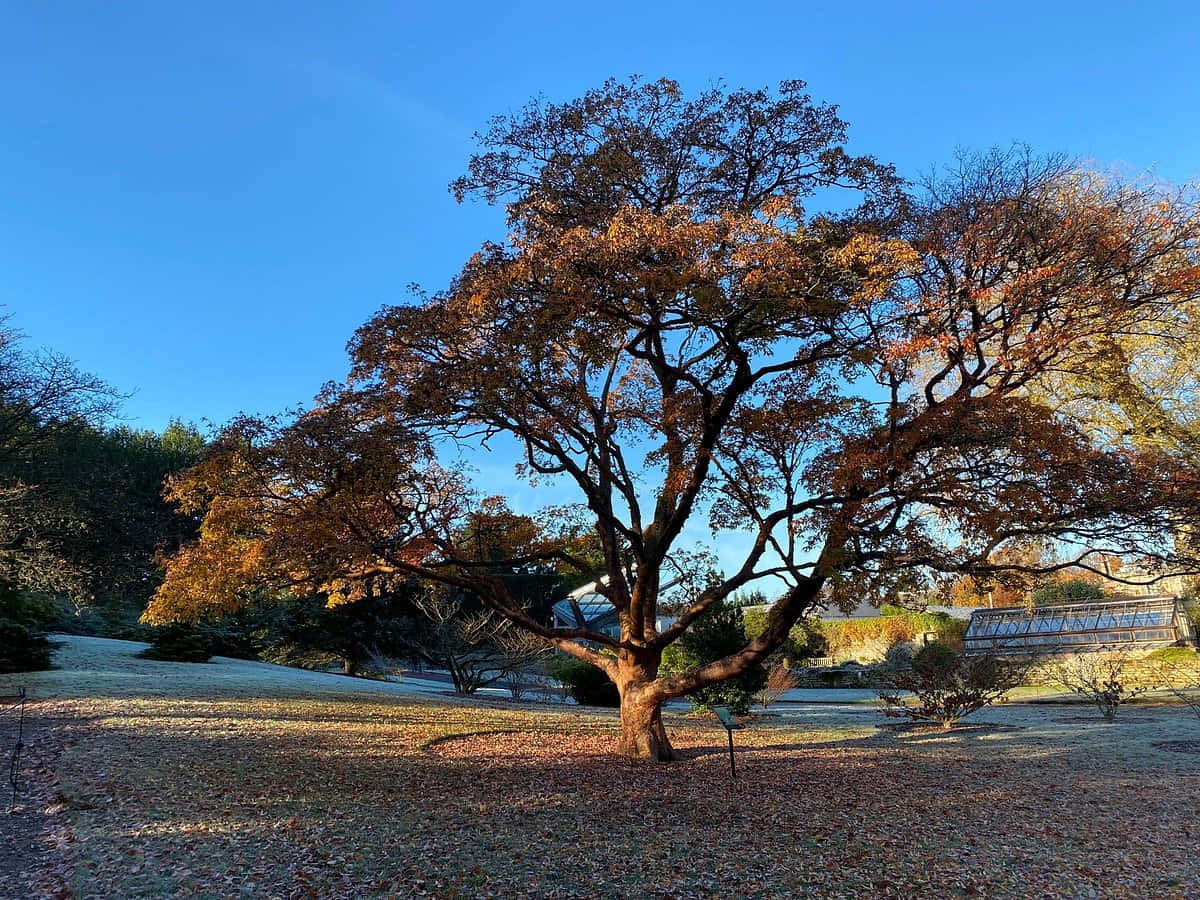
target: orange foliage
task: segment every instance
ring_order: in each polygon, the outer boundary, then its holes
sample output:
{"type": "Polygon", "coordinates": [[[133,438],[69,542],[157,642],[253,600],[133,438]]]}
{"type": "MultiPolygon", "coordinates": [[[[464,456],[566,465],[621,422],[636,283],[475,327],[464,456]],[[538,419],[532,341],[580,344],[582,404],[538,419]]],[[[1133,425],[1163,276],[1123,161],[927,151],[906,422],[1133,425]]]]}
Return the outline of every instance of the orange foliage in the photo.
{"type": "MultiPolygon", "coordinates": [[[[1057,538],[1166,557],[1162,538],[1200,507],[1200,485],[1161,454],[1108,446],[1033,393],[1030,386],[1115,330],[1136,333],[1148,310],[1200,300],[1200,216],[1185,202],[1162,205],[1157,189],[1113,183],[1060,163],[999,152],[961,161],[959,171],[904,193],[889,167],[844,151],[844,123],[790,81],[777,92],[711,92],[687,101],[673,82],[613,83],[565,105],[534,104],[518,115],[496,120],[455,192],[508,203],[510,236],[482,246],[443,293],[379,312],[356,333],[352,383],[291,426],[235,428],[222,453],[177,483],[176,496],[207,516],[200,544],[173,559],[150,618],[176,615],[189,603],[221,607],[258,578],[320,587],[380,575],[417,574],[477,592],[506,615],[625,680],[623,691],[651,706],[740,672],[764,658],[827,590],[878,593],[931,571],[999,577],[1008,570],[1042,570],[1044,562],[1005,558],[998,548],[1057,538]],[[524,474],[570,485],[588,516],[585,527],[548,536],[498,503],[478,503],[460,474],[438,468],[433,448],[502,437],[518,447],[524,474]],[[621,635],[547,630],[511,607],[487,567],[531,564],[601,565],[621,635]],[[661,652],[714,602],[767,579],[785,586],[767,630],[744,650],[690,673],[655,679],[661,652]],[[683,536],[699,525],[747,533],[746,553],[662,634],[655,629],[658,605],[683,536]],[[863,209],[843,215],[809,216],[801,202],[830,185],[851,185],[867,198],[863,209]],[[572,641],[580,636],[608,649],[605,656],[572,641]],[[578,542],[587,546],[587,560],[571,558],[578,542]]],[[[666,741],[643,715],[641,748],[666,741]]]]}

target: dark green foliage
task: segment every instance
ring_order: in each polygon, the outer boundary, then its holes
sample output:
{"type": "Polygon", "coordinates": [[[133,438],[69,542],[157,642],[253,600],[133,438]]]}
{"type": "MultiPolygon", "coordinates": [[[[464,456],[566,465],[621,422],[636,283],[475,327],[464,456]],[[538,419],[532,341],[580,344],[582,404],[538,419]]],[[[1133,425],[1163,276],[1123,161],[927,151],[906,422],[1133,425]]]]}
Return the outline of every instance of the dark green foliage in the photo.
{"type": "Polygon", "coordinates": [[[39,631],[29,626],[15,622],[9,619],[0,618],[0,673],[8,673],[43,670],[50,668],[54,645],[39,631]]]}
{"type": "Polygon", "coordinates": [[[378,654],[401,654],[405,646],[398,639],[411,628],[412,607],[404,595],[371,593],[361,600],[328,606],[325,596],[286,597],[264,600],[215,621],[154,627],[139,625],[125,627],[122,638],[149,641],[153,646],[142,655],[155,659],[196,662],[216,656],[271,662],[321,669],[336,663],[348,674],[359,674],[366,662],[378,654]]]}
{"type": "Polygon", "coordinates": [[[194,427],[173,423],[162,434],[123,427],[104,429],[82,421],[71,419],[29,425],[34,433],[18,455],[0,457],[0,531],[4,536],[0,559],[19,588],[61,598],[71,607],[56,626],[72,632],[109,634],[135,621],[158,583],[157,552],[172,550],[194,533],[196,521],[181,515],[162,497],[165,478],[196,462],[205,442],[194,427]]]}
{"type": "Polygon", "coordinates": [[[19,590],[11,583],[0,582],[0,618],[37,629],[53,628],[61,614],[58,605],[50,598],[44,595],[19,590]]]}
{"type": "Polygon", "coordinates": [[[601,669],[574,657],[556,656],[547,663],[547,673],[565,685],[571,697],[581,705],[611,707],[619,707],[620,703],[619,693],[616,686],[601,669]]]}
{"type": "Polygon", "coordinates": [[[0,584],[0,672],[34,671],[49,668],[54,645],[42,633],[46,625],[53,621],[55,613],[54,604],[45,597],[17,590],[10,584],[0,584]]]}
{"type": "Polygon", "coordinates": [[[363,598],[330,606],[325,597],[316,595],[288,600],[272,609],[264,609],[258,619],[269,647],[267,654],[274,661],[321,668],[336,660],[347,675],[359,674],[367,662],[376,656],[395,657],[408,655],[410,637],[418,614],[412,600],[420,588],[414,584],[404,584],[393,590],[383,590],[370,587],[363,598]]]}
{"type": "Polygon", "coordinates": [[[1104,597],[1103,589],[1092,582],[1082,578],[1073,578],[1053,582],[1039,588],[1032,593],[1031,601],[1033,606],[1050,606],[1099,600],[1104,597]]]}
{"type": "Polygon", "coordinates": [[[194,531],[197,522],[178,515],[162,497],[164,477],[195,463],[204,441],[193,427],[172,423],[163,433],[106,427],[119,404],[119,394],[57,353],[24,351],[20,334],[0,318],[0,570],[7,588],[68,601],[72,609],[57,612],[53,627],[84,632],[105,631],[108,624],[135,619],[152,592],[157,576],[154,555],[160,549],[171,550],[194,531]],[[101,611],[96,617],[78,615],[87,608],[101,611]]]}
{"type": "Polygon", "coordinates": [[[146,658],[165,661],[199,663],[207,662],[212,657],[213,641],[208,629],[203,626],[187,624],[173,624],[153,629],[152,645],[139,655],[146,658]]]}
{"type": "Polygon", "coordinates": [[[245,660],[259,660],[269,644],[269,634],[260,616],[248,615],[245,610],[238,613],[201,627],[208,635],[212,655],[245,660]]]}
{"type": "MultiPolygon", "coordinates": [[[[668,672],[683,672],[692,670],[736,652],[746,645],[747,638],[742,609],[718,602],[708,609],[683,636],[677,643],[668,647],[663,657],[663,669],[668,672]]],[[[717,705],[729,706],[738,715],[748,714],[758,691],[766,684],[767,674],[765,667],[759,663],[742,674],[702,689],[690,695],[689,699],[695,709],[709,709],[717,705]]]]}
{"type": "Polygon", "coordinates": [[[104,636],[120,640],[136,641],[150,643],[154,636],[154,627],[137,622],[118,621],[107,626],[104,632],[104,636]]]}

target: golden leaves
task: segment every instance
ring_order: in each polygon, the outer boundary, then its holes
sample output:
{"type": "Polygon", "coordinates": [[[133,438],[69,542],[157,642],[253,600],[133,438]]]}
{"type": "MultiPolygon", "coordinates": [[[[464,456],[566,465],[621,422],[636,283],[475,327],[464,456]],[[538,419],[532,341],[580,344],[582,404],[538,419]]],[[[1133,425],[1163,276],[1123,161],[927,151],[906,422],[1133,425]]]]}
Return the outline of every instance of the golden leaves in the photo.
{"type": "Polygon", "coordinates": [[[318,407],[287,423],[243,417],[230,425],[202,462],[178,478],[172,489],[204,514],[198,539],[165,561],[166,575],[145,616],[151,622],[208,617],[236,609],[261,590],[322,591],[349,601],[360,595],[366,580],[424,564],[461,520],[464,489],[458,473],[440,468],[430,457],[430,449],[390,416],[380,414],[374,393],[329,392],[318,407]]]}
{"type": "Polygon", "coordinates": [[[851,301],[859,305],[868,305],[879,301],[887,296],[896,282],[912,273],[920,261],[919,253],[907,242],[900,240],[881,240],[875,234],[855,234],[840,247],[835,248],[831,255],[836,263],[854,273],[859,281],[851,294],[851,301]]]}

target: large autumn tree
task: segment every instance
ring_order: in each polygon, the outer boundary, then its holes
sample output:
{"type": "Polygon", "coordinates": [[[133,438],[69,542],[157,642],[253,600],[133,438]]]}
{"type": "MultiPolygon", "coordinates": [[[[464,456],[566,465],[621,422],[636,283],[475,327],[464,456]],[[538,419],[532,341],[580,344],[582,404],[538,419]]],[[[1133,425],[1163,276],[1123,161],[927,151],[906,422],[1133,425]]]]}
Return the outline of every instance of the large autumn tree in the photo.
{"type": "MultiPolygon", "coordinates": [[[[1200,466],[1200,306],[1182,296],[1178,301],[1145,309],[1135,330],[1116,329],[1079,348],[1069,359],[1044,375],[1038,387],[1047,399],[1102,440],[1114,445],[1155,448],[1172,456],[1182,465],[1200,466]]],[[[1198,199],[1194,186],[1162,197],[1160,206],[1147,212],[1152,216],[1196,209],[1198,199]]]]}
{"type": "Polygon", "coordinates": [[[672,81],[607,84],[568,104],[537,103],[493,122],[454,193],[506,204],[510,234],[481,248],[444,292],[379,312],[354,338],[352,379],[292,422],[242,418],[174,490],[187,507],[206,514],[200,540],[176,556],[148,616],[161,621],[234,606],[270,578],[352,598],[365,579],[422,577],[475,595],[499,613],[609,674],[621,693],[622,753],[669,760],[660,704],[748,670],[786,639],[793,624],[818,603],[908,587],[928,572],[992,572],[1005,544],[1048,539],[1082,559],[1099,550],[1173,559],[1169,535],[1196,510],[1195,482],[1149,446],[1118,446],[1097,437],[1032,386],[1113,331],[1136,331],[1145,316],[1197,298],[1196,208],[1148,188],[1124,185],[1016,151],[965,159],[947,175],[909,186],[872,158],[849,155],[837,109],[813,102],[794,81],[773,92],[712,90],[688,99],[672,81]],[[598,590],[617,608],[620,635],[550,628],[512,601],[496,569],[551,565],[601,573],[598,590]],[[463,473],[438,462],[459,441],[485,447],[502,437],[520,447],[524,475],[574,487],[580,503],[527,522],[476,496],[463,473]],[[716,602],[761,584],[778,595],[764,631],[735,652],[688,672],[660,675],[661,655],[716,602]],[[706,585],[672,625],[656,627],[674,555],[698,519],[715,534],[748,533],[745,552],[729,574],[706,585]],[[491,527],[506,540],[470,540],[491,527]],[[819,196],[832,212],[809,209],[819,196]]]}

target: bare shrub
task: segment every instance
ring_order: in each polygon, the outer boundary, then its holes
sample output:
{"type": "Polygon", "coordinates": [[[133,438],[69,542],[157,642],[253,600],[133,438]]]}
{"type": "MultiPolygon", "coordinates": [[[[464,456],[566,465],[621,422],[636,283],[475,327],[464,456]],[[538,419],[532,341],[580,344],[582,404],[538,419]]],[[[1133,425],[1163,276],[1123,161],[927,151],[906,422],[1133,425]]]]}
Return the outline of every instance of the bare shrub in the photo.
{"type": "Polygon", "coordinates": [[[1148,676],[1136,684],[1125,673],[1130,658],[1126,652],[1079,654],[1057,661],[1049,667],[1048,673],[1053,682],[1086,699],[1096,707],[1105,721],[1114,722],[1118,707],[1155,688],[1155,678],[1148,676]]]}
{"type": "Polygon", "coordinates": [[[443,591],[431,591],[413,602],[424,616],[421,626],[408,640],[409,652],[431,666],[445,669],[450,675],[457,693],[472,695],[481,688],[503,680],[511,693],[514,689],[523,696],[525,692],[523,682],[515,673],[530,666],[539,657],[549,651],[544,640],[516,627],[490,610],[465,613],[460,600],[443,591]]]}
{"type": "Polygon", "coordinates": [[[549,646],[544,639],[529,632],[511,627],[500,629],[493,640],[500,655],[499,660],[502,670],[499,681],[509,692],[513,701],[522,701],[537,687],[536,681],[540,674],[535,664],[550,653],[549,646]]]}
{"type": "Polygon", "coordinates": [[[538,700],[544,703],[565,703],[569,694],[567,685],[542,670],[538,669],[534,671],[531,678],[533,689],[536,693],[538,700]]]}
{"type": "Polygon", "coordinates": [[[1156,669],[1156,679],[1158,684],[1171,693],[1173,697],[1184,705],[1200,719],[1200,671],[1192,664],[1182,664],[1172,661],[1163,663],[1156,669]]]}
{"type": "Polygon", "coordinates": [[[891,717],[905,717],[915,721],[936,722],[947,730],[964,717],[988,705],[1005,699],[1007,692],[1022,683],[1026,665],[994,656],[957,654],[944,644],[932,643],[914,652],[908,661],[894,660],[880,672],[884,686],[876,690],[885,708],[885,714],[891,717]]]}
{"type": "Polygon", "coordinates": [[[794,670],[784,664],[779,664],[768,670],[766,683],[755,697],[764,710],[780,699],[784,693],[797,687],[800,682],[800,677],[794,670]]]}
{"type": "Polygon", "coordinates": [[[515,701],[524,700],[531,691],[532,687],[529,683],[524,672],[518,669],[510,669],[502,673],[499,679],[499,684],[509,691],[511,699],[515,701]]]}

